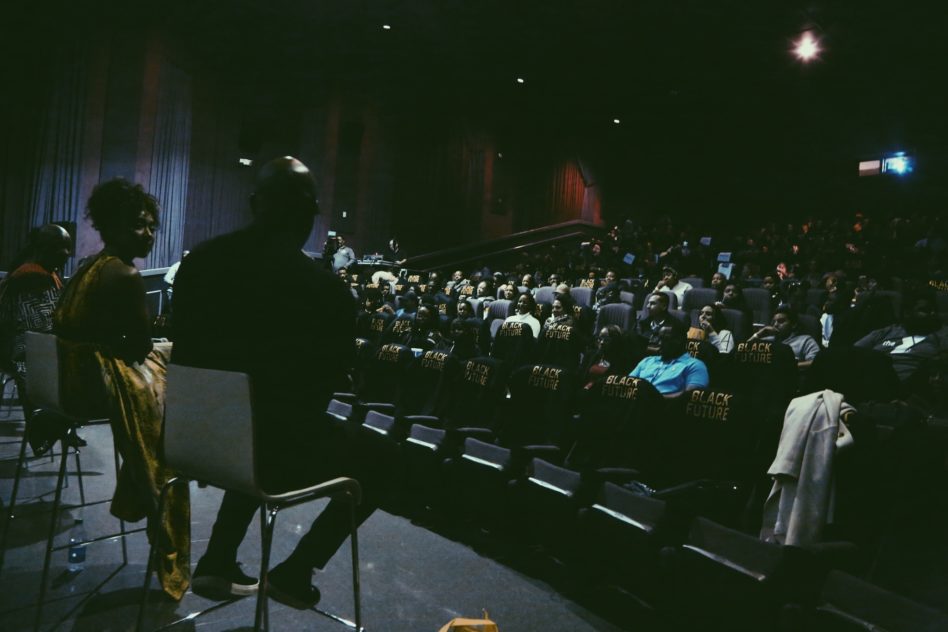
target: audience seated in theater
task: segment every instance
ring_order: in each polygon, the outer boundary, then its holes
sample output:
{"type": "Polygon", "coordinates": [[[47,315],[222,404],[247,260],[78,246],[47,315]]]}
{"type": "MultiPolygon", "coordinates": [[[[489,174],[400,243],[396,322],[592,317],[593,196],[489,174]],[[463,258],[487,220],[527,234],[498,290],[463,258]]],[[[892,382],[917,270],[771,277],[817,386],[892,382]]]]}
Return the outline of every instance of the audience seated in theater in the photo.
{"type": "Polygon", "coordinates": [[[616,273],[610,270],[603,279],[602,286],[597,289],[595,295],[595,300],[591,308],[594,312],[598,312],[605,305],[621,302],[620,292],[621,288],[616,273]]]}
{"type": "Polygon", "coordinates": [[[15,259],[10,268],[11,272],[0,282],[0,369],[13,375],[24,414],[29,420],[33,412],[26,389],[25,340],[27,331],[51,332],[53,328],[53,315],[63,287],[59,272],[71,254],[71,241],[69,233],[57,224],[47,224],[37,229],[31,234],[29,244],[15,259]]]}
{"type": "Polygon", "coordinates": [[[700,309],[698,315],[698,326],[689,328],[687,339],[701,341],[706,340],[717,349],[719,353],[731,353],[736,345],[732,332],[726,329],[726,323],[721,308],[715,304],[709,304],[700,309]]]}
{"type": "Polygon", "coordinates": [[[760,286],[770,293],[770,309],[772,314],[784,301],[782,291],[779,283],[774,275],[765,275],[760,286]]]}
{"type": "Polygon", "coordinates": [[[654,292],[647,297],[645,305],[648,314],[637,322],[635,333],[644,340],[648,353],[657,353],[659,349],[659,333],[661,328],[675,319],[669,315],[669,298],[664,292],[654,292]]]}
{"type": "Polygon", "coordinates": [[[676,296],[678,309],[684,304],[684,296],[686,292],[692,289],[691,285],[680,280],[679,275],[676,269],[670,266],[663,267],[663,277],[656,285],[654,291],[668,292],[676,296]]]}
{"type": "Polygon", "coordinates": [[[416,313],[419,305],[418,295],[412,291],[407,291],[401,298],[400,307],[394,312],[396,317],[409,316],[416,313]]]}
{"type": "Polygon", "coordinates": [[[900,325],[896,324],[873,331],[855,343],[856,348],[870,349],[888,355],[896,374],[903,385],[913,389],[919,385],[913,383],[917,376],[924,374],[923,369],[940,355],[948,352],[948,330],[943,325],[937,313],[934,301],[931,297],[923,296],[906,305],[900,325]]]}
{"type": "MultiPolygon", "coordinates": [[[[304,164],[286,156],[263,165],[251,201],[254,222],[248,227],[196,246],[179,271],[176,293],[174,361],[180,364],[248,373],[253,381],[258,467],[265,490],[276,493],[352,473],[355,464],[335,437],[324,413],[334,389],[346,382],[345,370],[354,355],[355,305],[344,285],[300,255],[299,249],[311,231],[318,210],[315,182],[304,164]]],[[[309,609],[319,600],[319,591],[310,584],[313,568],[323,568],[349,534],[349,505],[333,498],[285,561],[276,566],[269,576],[269,596],[292,607],[309,609]]],[[[255,592],[258,582],[242,572],[236,560],[239,546],[260,504],[257,500],[229,490],[224,496],[206,551],[195,571],[194,590],[217,600],[255,592]]],[[[356,520],[363,521],[373,511],[372,486],[363,479],[363,497],[356,520]]]]}
{"type": "Polygon", "coordinates": [[[447,287],[449,289],[452,296],[457,296],[463,288],[470,284],[470,282],[464,278],[464,273],[460,270],[455,270],[452,274],[451,280],[448,282],[447,287]]]}
{"type": "Polygon", "coordinates": [[[876,280],[863,276],[856,281],[851,298],[846,305],[835,310],[831,315],[832,319],[829,324],[830,344],[834,346],[850,346],[873,331],[894,324],[897,318],[895,307],[887,297],[879,294],[876,280]]]}
{"type": "Polygon", "coordinates": [[[545,321],[543,325],[543,329],[556,325],[562,325],[571,326],[574,324],[573,311],[573,303],[569,294],[567,292],[565,295],[561,295],[554,298],[551,308],[551,314],[545,321]]]}
{"type": "Polygon", "coordinates": [[[503,299],[512,301],[516,301],[519,295],[518,287],[511,283],[509,283],[504,285],[499,288],[503,291],[502,297],[503,299]]]}
{"type": "Polygon", "coordinates": [[[723,274],[719,272],[715,272],[711,277],[709,284],[709,288],[713,289],[717,291],[719,298],[722,294],[725,286],[727,282],[727,278],[723,274]]]}
{"type": "Polygon", "coordinates": [[[401,343],[409,347],[424,350],[439,349],[443,346],[444,338],[441,332],[439,320],[433,308],[427,305],[423,305],[418,308],[411,330],[403,335],[401,343]]]}
{"type": "Polygon", "coordinates": [[[750,323],[754,322],[753,317],[753,312],[747,304],[744,297],[740,284],[734,281],[728,281],[725,285],[721,296],[721,300],[715,304],[724,309],[734,309],[742,312],[745,317],[745,322],[750,323]]]}
{"type": "Polygon", "coordinates": [[[659,332],[659,354],[643,358],[629,375],[649,381],[664,396],[668,398],[677,397],[690,390],[709,387],[710,382],[708,370],[702,361],[692,357],[686,350],[687,336],[686,328],[674,319],[669,319],[667,323],[661,326],[659,332]]]}
{"type": "Polygon", "coordinates": [[[762,327],[749,338],[748,342],[763,341],[777,341],[790,347],[794,354],[799,368],[806,368],[811,364],[820,350],[820,345],[813,337],[798,331],[798,320],[797,313],[791,309],[784,307],[778,309],[773,316],[771,325],[762,327]]]}
{"type": "Polygon", "coordinates": [[[634,355],[630,347],[628,338],[617,325],[608,325],[599,331],[592,351],[585,354],[583,365],[583,380],[585,389],[591,388],[596,380],[605,375],[626,375],[637,363],[634,359],[634,355]]]}
{"type": "MultiPolygon", "coordinates": [[[[104,243],[102,251],[87,259],[66,286],[54,316],[54,332],[67,342],[63,350],[69,373],[79,373],[77,367],[97,366],[102,382],[102,390],[83,387],[73,395],[92,398],[101,394],[108,398],[111,426],[123,461],[110,512],[126,521],[152,520],[156,515],[159,491],[173,473],[163,465],[160,455],[161,426],[163,417],[166,368],[171,346],[167,343],[152,345],[144,282],[133,261],[147,256],[152,248],[158,224],[158,201],[140,186],[118,179],[98,185],[88,200],[88,216],[104,243]]],[[[188,489],[178,486],[171,492],[165,525],[149,524],[149,534],[159,538],[160,560],[157,571],[164,592],[179,600],[189,586],[190,519],[188,489]]]]}
{"type": "Polygon", "coordinates": [[[516,309],[516,313],[506,318],[504,322],[519,322],[528,324],[532,331],[535,339],[539,338],[541,330],[541,324],[534,314],[536,309],[536,303],[534,297],[528,293],[524,293],[517,298],[516,309]]]}
{"type": "Polygon", "coordinates": [[[477,343],[479,326],[475,319],[466,319],[459,317],[454,319],[451,323],[448,337],[444,341],[440,349],[453,354],[460,360],[466,360],[482,354],[477,343]]]}

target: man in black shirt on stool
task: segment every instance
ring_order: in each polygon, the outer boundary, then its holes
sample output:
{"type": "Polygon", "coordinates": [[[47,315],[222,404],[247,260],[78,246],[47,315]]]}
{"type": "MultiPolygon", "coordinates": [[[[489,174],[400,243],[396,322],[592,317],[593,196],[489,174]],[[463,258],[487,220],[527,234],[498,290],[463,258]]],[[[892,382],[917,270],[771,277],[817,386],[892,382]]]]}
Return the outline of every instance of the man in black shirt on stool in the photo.
{"type": "MultiPolygon", "coordinates": [[[[289,156],[271,161],[262,168],[251,201],[254,220],[250,227],[212,239],[194,248],[179,270],[175,281],[173,362],[184,365],[244,372],[252,378],[257,425],[258,467],[266,491],[286,491],[348,473],[348,460],[339,458],[339,446],[332,444],[324,412],[332,393],[343,381],[354,351],[355,306],[347,286],[301,252],[317,213],[316,184],[306,166],[289,156]]],[[[215,598],[249,594],[257,590],[257,580],[242,573],[236,560],[237,550],[259,505],[256,500],[235,492],[226,492],[206,552],[196,568],[192,585],[195,593],[215,598]]],[[[319,591],[310,584],[313,568],[323,568],[349,534],[348,505],[334,499],[305,534],[294,552],[269,574],[269,592],[275,599],[296,608],[309,608],[319,600],[319,591]]],[[[375,507],[364,501],[358,519],[364,521],[375,507]]]]}

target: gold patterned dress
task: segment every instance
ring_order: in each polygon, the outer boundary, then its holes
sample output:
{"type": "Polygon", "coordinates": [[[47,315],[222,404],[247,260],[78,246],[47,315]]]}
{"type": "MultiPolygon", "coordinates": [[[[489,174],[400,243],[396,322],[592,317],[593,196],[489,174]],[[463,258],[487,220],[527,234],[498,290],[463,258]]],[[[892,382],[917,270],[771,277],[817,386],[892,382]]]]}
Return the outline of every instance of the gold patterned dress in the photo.
{"type": "Polygon", "coordinates": [[[190,514],[188,488],[179,486],[170,491],[165,521],[157,530],[153,522],[162,485],[174,474],[161,462],[160,451],[167,365],[171,349],[170,343],[157,343],[141,360],[130,360],[122,350],[123,342],[133,335],[140,337],[140,332],[121,332],[123,324],[135,319],[134,313],[144,305],[144,290],[142,286],[141,306],[134,299],[129,306],[118,303],[103,278],[109,266],[126,265],[116,257],[101,253],[83,265],[68,284],[54,316],[54,331],[62,341],[61,356],[63,360],[64,398],[69,408],[91,416],[108,413],[116,445],[123,461],[111,507],[111,514],[130,522],[149,518],[149,539],[159,536],[159,560],[157,571],[163,590],[174,599],[180,599],[189,586],[190,514]],[[132,316],[126,319],[121,312],[127,309],[132,316]]]}

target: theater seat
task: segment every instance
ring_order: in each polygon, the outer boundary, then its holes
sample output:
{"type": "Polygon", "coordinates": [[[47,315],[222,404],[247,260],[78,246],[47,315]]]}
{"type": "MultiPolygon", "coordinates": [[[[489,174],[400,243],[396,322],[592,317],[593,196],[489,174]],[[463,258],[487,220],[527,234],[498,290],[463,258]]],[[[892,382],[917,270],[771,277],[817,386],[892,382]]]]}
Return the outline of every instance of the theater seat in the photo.
{"type": "Polygon", "coordinates": [[[503,322],[497,329],[491,349],[491,356],[501,362],[503,371],[508,374],[517,368],[532,361],[535,348],[535,342],[533,331],[529,325],[524,322],[503,322]]]}
{"type": "Polygon", "coordinates": [[[683,544],[676,547],[667,547],[662,551],[661,564],[664,587],[662,608],[680,629],[760,631],[774,629],[781,608],[784,604],[801,601],[809,585],[803,572],[802,552],[798,549],[763,542],[757,538],[722,526],[704,518],[697,518],[693,523],[683,544]]]}
{"type": "Polygon", "coordinates": [[[538,362],[557,365],[573,370],[578,368],[579,360],[582,347],[577,327],[570,325],[552,325],[543,329],[537,345],[536,358],[538,362]]]}
{"type": "Polygon", "coordinates": [[[683,310],[688,311],[699,309],[709,304],[713,304],[719,300],[718,291],[711,288],[705,288],[696,286],[691,290],[685,293],[682,308],[683,310]]]}
{"type": "Polygon", "coordinates": [[[781,632],[855,632],[870,631],[903,632],[940,632],[948,629],[948,615],[941,611],[917,603],[841,571],[832,571],[827,575],[817,606],[810,608],[797,605],[785,607],[781,614],[781,632]]]}
{"type": "Polygon", "coordinates": [[[682,543],[685,530],[675,527],[669,517],[667,505],[664,501],[646,496],[628,487],[608,481],[601,484],[588,504],[578,511],[572,562],[581,576],[598,585],[617,585],[651,603],[658,603],[665,587],[659,580],[659,558],[662,547],[682,543]]]}
{"type": "Polygon", "coordinates": [[[772,304],[770,291],[760,288],[745,287],[742,292],[746,305],[751,311],[753,320],[753,324],[770,325],[772,317],[772,304]]]}
{"type": "Polygon", "coordinates": [[[617,325],[624,332],[628,332],[634,324],[634,311],[631,306],[621,302],[602,306],[598,311],[594,327],[594,331],[598,331],[602,328],[611,325],[617,325]]]}

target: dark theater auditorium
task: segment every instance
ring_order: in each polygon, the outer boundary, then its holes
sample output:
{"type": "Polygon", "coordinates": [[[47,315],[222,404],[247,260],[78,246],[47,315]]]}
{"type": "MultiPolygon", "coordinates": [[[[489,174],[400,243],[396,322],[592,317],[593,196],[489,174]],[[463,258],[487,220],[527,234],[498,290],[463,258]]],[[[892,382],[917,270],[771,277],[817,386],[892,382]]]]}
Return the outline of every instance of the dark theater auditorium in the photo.
{"type": "Polygon", "coordinates": [[[948,632],[948,91],[948,4],[930,1],[544,0],[56,0],[7,2],[0,10],[0,631],[347,630],[377,632],[948,632]]]}

